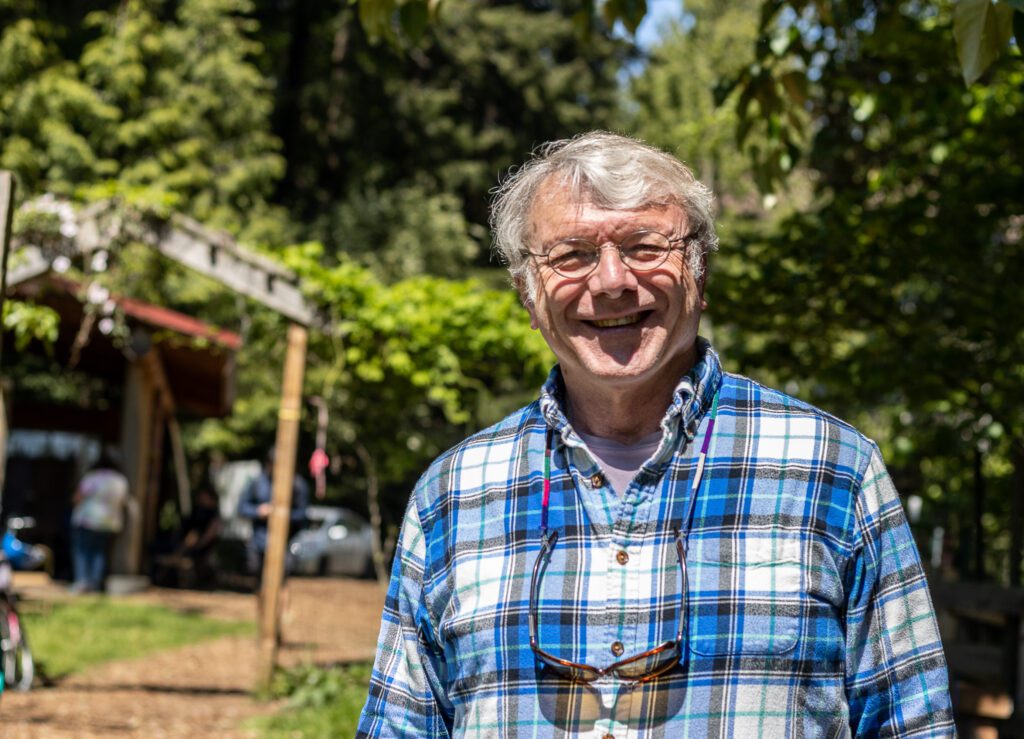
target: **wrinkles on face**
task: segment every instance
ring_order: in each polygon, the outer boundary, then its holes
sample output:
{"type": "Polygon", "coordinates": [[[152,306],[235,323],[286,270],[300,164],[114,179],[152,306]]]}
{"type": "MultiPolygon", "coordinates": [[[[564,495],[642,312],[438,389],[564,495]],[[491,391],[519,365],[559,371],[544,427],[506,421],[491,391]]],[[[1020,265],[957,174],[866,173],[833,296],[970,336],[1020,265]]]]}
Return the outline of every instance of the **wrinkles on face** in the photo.
{"type": "MultiPolygon", "coordinates": [[[[701,287],[694,279],[682,251],[673,251],[665,262],[653,270],[640,272],[627,268],[616,248],[602,248],[598,265],[585,278],[564,278],[536,260],[533,265],[537,282],[533,300],[528,306],[533,327],[540,330],[562,365],[567,381],[610,385],[673,375],[673,384],[694,350],[702,303],[701,287]]],[[[603,247],[639,229],[657,230],[673,237],[685,233],[686,219],[681,209],[675,206],[655,206],[634,211],[615,211],[573,201],[565,194],[557,191],[545,194],[534,208],[534,248],[541,250],[565,238],[585,238],[603,247]]]]}

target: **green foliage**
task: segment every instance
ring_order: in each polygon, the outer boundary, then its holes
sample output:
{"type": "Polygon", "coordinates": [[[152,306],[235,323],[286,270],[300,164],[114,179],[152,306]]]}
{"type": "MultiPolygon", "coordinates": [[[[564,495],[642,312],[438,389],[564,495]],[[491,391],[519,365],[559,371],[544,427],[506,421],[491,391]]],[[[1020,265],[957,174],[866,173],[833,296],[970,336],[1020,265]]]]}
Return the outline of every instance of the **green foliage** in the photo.
{"type": "Polygon", "coordinates": [[[731,361],[749,372],[791,383],[790,389],[873,430],[898,468],[902,493],[920,492],[936,506],[929,513],[955,532],[968,515],[974,485],[967,460],[979,449],[992,459],[990,485],[996,510],[1009,498],[1010,464],[1024,444],[1024,331],[1019,320],[1024,304],[1018,285],[1024,274],[1024,212],[1021,205],[1024,153],[1017,145],[1024,94],[1024,68],[1010,64],[993,67],[987,81],[966,90],[943,82],[956,72],[949,19],[903,5],[875,13],[870,31],[825,62],[807,100],[812,118],[821,122],[805,161],[816,181],[815,206],[782,221],[776,234],[747,230],[734,247],[740,258],[723,262],[709,289],[715,312],[736,326],[736,339],[723,346],[731,361]]]}
{"type": "MultiPolygon", "coordinates": [[[[753,55],[758,31],[755,12],[761,0],[749,0],[725,4],[700,0],[686,3],[687,17],[684,23],[676,25],[652,51],[646,67],[630,84],[627,129],[650,143],[673,152],[692,167],[699,178],[711,187],[718,197],[721,217],[760,213],[760,196],[750,174],[748,155],[735,144],[739,119],[734,106],[715,103],[715,88],[720,80],[732,77],[748,64],[753,55]]],[[[745,143],[747,150],[764,139],[751,136],[745,143]]]]}
{"type": "Polygon", "coordinates": [[[5,300],[3,306],[2,324],[4,331],[12,331],[15,342],[15,350],[24,351],[32,341],[37,341],[45,345],[51,345],[58,338],[59,317],[52,309],[21,301],[5,300]]]}
{"type": "Polygon", "coordinates": [[[1024,2],[1004,2],[994,3],[990,0],[958,0],[954,9],[953,31],[964,81],[969,86],[979,79],[989,66],[1005,51],[1014,32],[1014,13],[1024,15],[1024,2]]]}
{"type": "MultiPolygon", "coordinates": [[[[356,460],[354,445],[359,444],[373,457],[387,505],[387,520],[397,522],[411,486],[430,460],[467,433],[487,425],[532,399],[553,360],[540,336],[530,329],[527,316],[513,292],[488,290],[471,281],[457,282],[423,276],[385,285],[368,271],[345,260],[324,268],[322,247],[311,243],[285,252],[287,265],[299,273],[308,296],[329,316],[333,331],[310,335],[305,386],[307,394],[323,396],[331,410],[327,450],[333,458],[350,460],[351,470],[337,478],[343,495],[361,499],[367,472],[356,460]]],[[[192,440],[197,449],[221,448],[237,453],[273,439],[278,398],[277,373],[284,357],[281,342],[285,327],[278,317],[253,311],[241,364],[238,399],[231,419],[205,422],[192,440]]]]}
{"type": "Polygon", "coordinates": [[[249,36],[255,29],[247,15],[253,8],[248,0],[189,0],[176,4],[128,2],[90,13],[82,22],[80,57],[66,42],[67,30],[36,17],[24,17],[4,27],[0,35],[0,166],[16,171],[26,198],[46,190],[66,195],[130,194],[137,201],[175,207],[213,225],[243,232],[252,219],[266,230],[267,197],[285,169],[276,138],[268,131],[272,100],[270,85],[251,60],[261,49],[249,36]]]}
{"type": "MultiPolygon", "coordinates": [[[[302,238],[322,240],[329,254],[353,250],[349,232],[336,226],[365,208],[389,213],[410,194],[409,210],[425,220],[422,263],[447,267],[451,261],[433,259],[443,249],[450,256],[463,253],[467,245],[484,246],[487,194],[500,173],[521,159],[539,142],[610,124],[616,102],[618,62],[629,53],[627,45],[598,35],[585,45],[574,32],[572,22],[554,6],[523,3],[502,4],[478,0],[455,0],[442,4],[438,18],[415,46],[401,50],[369,41],[354,12],[346,3],[327,2],[285,13],[263,8],[265,46],[289,61],[280,72],[281,88],[276,123],[290,165],[278,193],[294,217],[313,226],[302,238]],[[449,220],[456,202],[465,224],[453,220],[440,226],[430,223],[442,215],[449,220]],[[285,39],[274,35],[278,28],[289,28],[285,39]]],[[[405,239],[406,221],[392,225],[386,221],[372,226],[373,239],[391,245],[405,239]]],[[[351,234],[357,250],[362,233],[351,234]]]]}
{"type": "Polygon", "coordinates": [[[343,252],[354,261],[370,268],[378,277],[388,282],[421,274],[455,277],[464,274],[466,266],[479,251],[483,228],[475,228],[466,221],[459,199],[450,193],[431,194],[430,188],[413,185],[403,185],[391,189],[353,194],[317,221],[314,232],[322,241],[335,240],[343,252]]]}
{"type": "Polygon", "coordinates": [[[355,664],[346,666],[324,668],[309,665],[275,673],[271,694],[273,698],[289,698],[289,708],[268,717],[254,720],[250,725],[258,731],[260,736],[270,739],[277,737],[295,737],[354,736],[362,707],[366,699],[371,672],[371,664],[355,664]]]}
{"type": "Polygon", "coordinates": [[[253,632],[252,623],[216,620],[189,613],[181,613],[157,606],[119,601],[95,596],[83,596],[75,600],[56,604],[44,613],[27,612],[23,614],[31,641],[35,660],[48,677],[55,678],[79,672],[92,665],[114,660],[140,657],[162,650],[228,635],[247,635],[253,632]]]}
{"type": "MultiPolygon", "coordinates": [[[[975,81],[998,56],[1013,57],[1010,65],[1020,68],[1020,49],[1008,45],[1014,27],[1024,25],[1024,11],[1019,0],[996,2],[989,0],[957,0],[952,6],[947,2],[901,3],[823,3],[816,0],[764,0],[761,4],[760,37],[756,46],[757,56],[744,70],[721,85],[719,100],[738,90],[736,106],[741,121],[740,144],[751,130],[764,137],[764,143],[750,150],[760,189],[769,193],[799,163],[805,131],[805,119],[799,115],[820,93],[817,82],[832,69],[858,65],[877,70],[878,52],[884,49],[883,58],[894,54],[907,64],[917,59],[915,49],[901,49],[899,40],[884,30],[894,16],[902,16],[933,33],[943,34],[946,46],[931,46],[935,59],[924,60],[927,67],[937,60],[942,61],[942,76],[932,78],[932,86],[951,87],[958,70],[946,63],[957,49],[961,62],[959,70],[968,84],[975,81]],[[952,26],[958,42],[948,33],[952,26]]],[[[811,115],[809,119],[819,125],[829,122],[811,115]]],[[[859,114],[870,114],[867,106],[859,114]]]]}

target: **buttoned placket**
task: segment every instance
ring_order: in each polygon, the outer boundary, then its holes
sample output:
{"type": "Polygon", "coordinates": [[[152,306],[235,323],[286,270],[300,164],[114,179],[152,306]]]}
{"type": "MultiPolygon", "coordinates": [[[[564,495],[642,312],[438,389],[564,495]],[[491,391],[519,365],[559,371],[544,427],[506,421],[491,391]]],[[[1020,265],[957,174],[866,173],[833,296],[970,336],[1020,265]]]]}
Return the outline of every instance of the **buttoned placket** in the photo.
{"type": "MultiPolygon", "coordinates": [[[[695,389],[687,377],[677,391],[662,423],[663,439],[658,449],[620,498],[612,490],[599,466],[562,414],[556,410],[547,419],[557,427],[559,465],[568,475],[573,491],[566,485],[563,494],[576,494],[590,524],[589,571],[580,574],[592,580],[577,586],[594,602],[603,599],[606,611],[605,626],[587,630],[584,637],[585,649],[578,653],[578,659],[589,664],[607,665],[617,660],[616,653],[633,654],[650,647],[646,624],[625,625],[626,606],[638,603],[649,589],[663,586],[651,580],[652,574],[665,566],[654,537],[648,537],[650,526],[671,526],[674,521],[651,520],[659,515],[658,496],[678,496],[683,489],[675,490],[677,483],[667,478],[676,455],[691,456],[693,442],[705,420],[700,406],[709,400],[705,397],[697,398],[695,389]],[[602,584],[604,593],[594,587],[594,578],[602,584]],[[643,644],[638,642],[642,626],[643,644]]],[[[625,739],[640,735],[630,726],[643,705],[642,690],[622,690],[622,683],[610,676],[591,684],[591,689],[599,690],[608,713],[587,733],[598,739],[609,736],[625,739]]],[[[680,519],[685,513],[688,488],[681,502],[668,503],[665,515],[680,519]]]]}
{"type": "MultiPolygon", "coordinates": [[[[675,455],[678,435],[679,407],[672,407],[663,423],[664,438],[658,449],[620,498],[608,484],[606,477],[581,440],[572,431],[563,434],[564,450],[578,499],[582,502],[592,526],[591,533],[599,539],[590,548],[591,569],[586,576],[604,580],[605,626],[589,630],[585,638],[586,650],[579,658],[591,664],[607,665],[626,655],[649,649],[646,624],[626,622],[629,605],[639,602],[654,584],[643,579],[659,567],[660,547],[644,539],[650,526],[662,524],[650,519],[657,509],[655,498],[664,482],[669,463],[675,455]],[[592,566],[603,560],[603,573],[592,566]],[[642,645],[639,639],[642,632],[645,636],[642,645]]],[[[632,713],[633,690],[622,691],[620,682],[613,678],[606,678],[593,685],[614,702],[613,717],[595,727],[595,737],[613,735],[620,738],[630,736],[628,722],[618,722],[614,716],[626,717],[632,713]]],[[[595,596],[592,586],[584,586],[595,596]]]]}

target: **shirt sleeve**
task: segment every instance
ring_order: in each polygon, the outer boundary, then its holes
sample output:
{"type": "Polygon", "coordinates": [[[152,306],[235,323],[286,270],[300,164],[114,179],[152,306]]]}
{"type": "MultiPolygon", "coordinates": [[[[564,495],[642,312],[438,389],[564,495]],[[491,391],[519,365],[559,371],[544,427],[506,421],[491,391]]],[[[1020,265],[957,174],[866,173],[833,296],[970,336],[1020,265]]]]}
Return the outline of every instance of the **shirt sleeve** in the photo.
{"type": "Polygon", "coordinates": [[[244,489],[237,506],[237,513],[240,518],[253,519],[257,518],[258,500],[258,496],[256,490],[258,483],[258,477],[249,480],[244,489]]]}
{"type": "Polygon", "coordinates": [[[413,496],[402,528],[384,609],[375,662],[369,688],[369,695],[359,722],[357,737],[450,737],[453,710],[443,688],[444,660],[424,599],[424,590],[426,546],[423,528],[413,496]]]}
{"type": "Polygon", "coordinates": [[[295,476],[293,484],[293,489],[290,514],[290,522],[294,525],[305,523],[309,501],[309,487],[305,480],[299,476],[295,476]]]}
{"type": "Polygon", "coordinates": [[[897,494],[878,451],[873,445],[856,503],[856,518],[859,538],[849,572],[846,619],[846,686],[852,733],[859,737],[926,737],[955,736],[946,663],[922,564],[897,494]]]}

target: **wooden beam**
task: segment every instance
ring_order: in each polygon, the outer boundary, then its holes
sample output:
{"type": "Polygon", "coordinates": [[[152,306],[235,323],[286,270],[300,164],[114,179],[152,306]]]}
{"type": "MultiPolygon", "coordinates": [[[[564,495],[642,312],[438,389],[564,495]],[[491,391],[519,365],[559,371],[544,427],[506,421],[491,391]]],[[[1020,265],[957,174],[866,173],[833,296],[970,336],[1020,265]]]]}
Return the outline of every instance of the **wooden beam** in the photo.
{"type": "Polygon", "coordinates": [[[166,425],[170,440],[181,513],[186,516],[191,513],[191,491],[187,471],[187,462],[181,437],[181,430],[176,418],[176,405],[172,391],[164,370],[162,357],[157,347],[153,347],[142,357],[143,364],[154,383],[157,393],[157,400],[163,412],[163,421],[166,425]]]}
{"type": "Polygon", "coordinates": [[[258,680],[258,689],[264,691],[269,688],[277,658],[277,647],[280,634],[280,603],[291,508],[295,469],[295,461],[302,404],[301,398],[307,340],[307,332],[304,327],[294,324],[289,327],[272,480],[272,505],[268,525],[268,538],[264,561],[262,590],[260,601],[260,660],[258,680]]]}
{"type": "Polygon", "coordinates": [[[8,259],[13,217],[16,184],[12,172],[0,170],[0,366],[2,366],[2,350],[3,346],[2,337],[4,326],[2,320],[5,305],[7,284],[8,259]]]}
{"type": "MultiPolygon", "coordinates": [[[[8,257],[16,187],[12,172],[0,171],[0,368],[2,368],[2,356],[4,325],[3,319],[6,296],[8,257]]],[[[6,400],[6,388],[2,374],[0,374],[0,489],[2,491],[5,479],[7,438],[8,434],[6,400]]]]}
{"type": "Polygon", "coordinates": [[[180,427],[175,416],[172,414],[167,416],[167,423],[172,452],[179,499],[179,508],[182,515],[188,517],[192,511],[192,504],[190,482],[188,477],[187,464],[182,440],[180,427]]]}
{"type": "MultiPolygon", "coordinates": [[[[148,571],[148,560],[150,553],[148,544],[155,541],[158,525],[160,489],[163,467],[163,451],[164,431],[167,414],[166,406],[158,401],[154,405],[148,464],[148,477],[143,499],[144,535],[143,541],[147,544],[140,555],[141,572],[148,571]]],[[[157,398],[161,394],[157,390],[157,398]]]]}
{"type": "Polygon", "coordinates": [[[268,258],[240,247],[229,236],[206,229],[190,219],[176,215],[166,229],[156,232],[153,245],[158,251],[188,267],[223,284],[238,293],[254,299],[299,324],[309,326],[315,315],[303,297],[295,274],[268,258]]]}
{"type": "MultiPolygon", "coordinates": [[[[147,222],[142,228],[141,240],[171,259],[224,285],[233,291],[251,298],[297,323],[308,327],[314,320],[315,313],[302,296],[297,277],[292,271],[270,258],[245,248],[225,233],[206,228],[196,221],[181,215],[174,215],[170,220],[151,226],[147,222]]],[[[125,225],[116,201],[103,201],[84,208],[77,215],[78,230],[73,245],[73,254],[87,254],[107,247],[124,233],[125,225]]],[[[19,251],[19,263],[12,284],[23,282],[49,271],[53,256],[29,244],[19,251]]]]}

